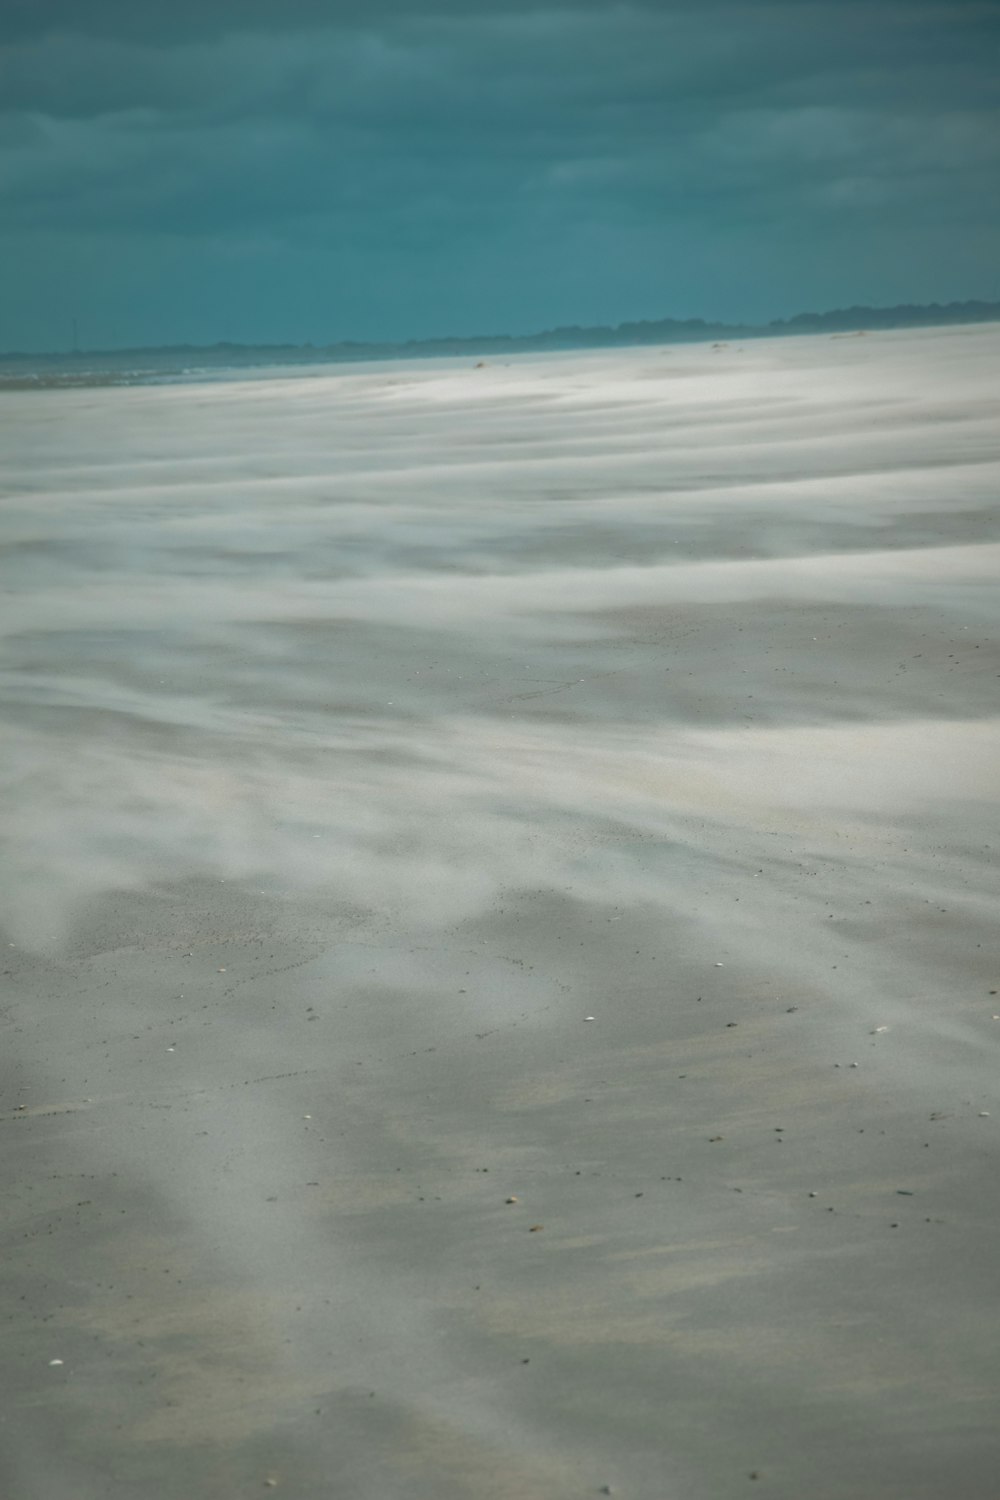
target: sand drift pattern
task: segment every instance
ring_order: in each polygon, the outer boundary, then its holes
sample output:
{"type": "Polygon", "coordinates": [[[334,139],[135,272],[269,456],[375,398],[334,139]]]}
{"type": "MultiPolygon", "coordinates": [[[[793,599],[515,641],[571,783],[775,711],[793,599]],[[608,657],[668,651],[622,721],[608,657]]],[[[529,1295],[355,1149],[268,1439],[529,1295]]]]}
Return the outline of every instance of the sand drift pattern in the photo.
{"type": "Polygon", "coordinates": [[[3,824],[10,872],[2,913],[19,943],[62,942],[87,897],[195,875],[275,881],[424,923],[464,916],[512,885],[616,889],[628,901],[663,899],[662,874],[636,855],[637,838],[703,845],[736,821],[750,843],[780,815],[810,821],[810,837],[825,838],[827,821],[925,799],[984,796],[999,749],[996,655],[979,637],[995,616],[1000,547],[994,508],[1000,462],[985,391],[1000,369],[1000,337],[991,329],[541,359],[476,370],[456,363],[205,386],[6,398],[3,824]],[[977,644],[941,676],[921,611],[932,611],[952,645],[977,644]],[[578,853],[582,833],[604,828],[597,852],[578,853]]]}
{"type": "Polygon", "coordinates": [[[988,327],[521,359],[508,365],[443,362],[163,387],[3,394],[2,595],[0,1100],[8,1319],[0,1346],[0,1394],[9,1417],[0,1493],[65,1500],[212,1500],[273,1490],[288,1500],[571,1500],[608,1491],[639,1499],[993,1500],[997,1489],[996,1209],[997,1019],[995,810],[1000,758],[1000,442],[991,403],[1000,375],[1000,329],[988,327]]]}

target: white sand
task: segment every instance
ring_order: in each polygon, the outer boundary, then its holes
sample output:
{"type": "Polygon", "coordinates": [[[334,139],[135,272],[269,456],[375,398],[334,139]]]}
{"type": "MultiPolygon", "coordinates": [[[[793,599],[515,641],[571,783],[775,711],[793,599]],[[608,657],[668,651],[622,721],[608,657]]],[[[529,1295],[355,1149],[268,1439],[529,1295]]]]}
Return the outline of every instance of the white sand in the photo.
{"type": "Polygon", "coordinates": [[[563,1500],[611,1485],[624,1497],[720,1500],[756,1489],[782,1500],[992,1500],[999,1457],[994,1408],[997,1075],[996,808],[1000,760],[998,327],[527,358],[479,369],[452,361],[159,388],[4,394],[2,918],[8,963],[2,1084],[13,1319],[1,1354],[11,1495],[212,1500],[276,1480],[290,1498],[563,1500]]]}

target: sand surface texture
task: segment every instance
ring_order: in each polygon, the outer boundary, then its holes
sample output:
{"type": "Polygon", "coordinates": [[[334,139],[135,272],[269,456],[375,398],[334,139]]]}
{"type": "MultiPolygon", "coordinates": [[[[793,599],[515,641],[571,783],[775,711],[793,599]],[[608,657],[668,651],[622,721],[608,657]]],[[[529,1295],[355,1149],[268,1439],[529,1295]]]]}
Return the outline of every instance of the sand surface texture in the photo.
{"type": "Polygon", "coordinates": [[[628,1500],[994,1500],[1000,1486],[997,1184],[1000,1077],[996,859],[1000,713],[999,327],[519,359],[509,365],[442,362],[140,389],[3,396],[2,1040],[0,1079],[5,1298],[0,1356],[0,1492],[9,1500],[228,1500],[270,1491],[292,1500],[566,1500],[608,1492],[628,1500]]]}

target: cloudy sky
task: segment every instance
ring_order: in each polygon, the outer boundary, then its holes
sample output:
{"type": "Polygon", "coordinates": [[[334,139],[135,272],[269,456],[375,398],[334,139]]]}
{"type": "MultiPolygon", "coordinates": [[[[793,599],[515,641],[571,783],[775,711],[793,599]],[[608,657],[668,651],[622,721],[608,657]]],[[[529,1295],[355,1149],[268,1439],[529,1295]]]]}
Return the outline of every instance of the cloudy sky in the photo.
{"type": "Polygon", "coordinates": [[[1,0],[0,18],[0,349],[68,347],[74,318],[84,347],[180,341],[393,338],[690,315],[756,320],[851,303],[1000,297],[1000,0],[645,0],[191,0],[1,0]]]}

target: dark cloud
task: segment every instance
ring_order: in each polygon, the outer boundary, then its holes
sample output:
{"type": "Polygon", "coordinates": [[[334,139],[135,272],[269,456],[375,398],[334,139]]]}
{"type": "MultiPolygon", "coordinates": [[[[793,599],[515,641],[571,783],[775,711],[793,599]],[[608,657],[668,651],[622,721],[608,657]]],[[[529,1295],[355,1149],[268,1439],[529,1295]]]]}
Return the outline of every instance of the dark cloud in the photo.
{"type": "Polygon", "coordinates": [[[299,293],[325,259],[334,282],[350,274],[352,295],[319,299],[351,335],[405,334],[452,328],[702,311],[733,316],[791,311],[798,303],[1000,294],[997,181],[1000,104],[998,5],[890,0],[680,5],[414,3],[180,3],[168,7],[99,3],[7,3],[0,28],[0,199],[7,284],[20,292],[4,321],[26,341],[53,337],[32,330],[59,274],[65,295],[99,309],[103,326],[135,323],[104,264],[122,267],[121,285],[148,279],[143,328],[118,336],[167,338],[207,296],[190,279],[219,277],[219,308],[258,271],[258,292],[228,336],[310,335],[299,293]],[[422,291],[408,319],[384,280],[422,291]],[[499,245],[509,272],[497,290],[499,245]]]}
{"type": "MultiPolygon", "coordinates": [[[[609,9],[607,0],[506,0],[486,5],[482,0],[353,0],[174,0],[169,4],[147,0],[7,0],[0,17],[0,37],[18,38],[57,34],[147,40],[157,44],[181,39],[213,37],[244,32],[285,35],[295,32],[350,28],[374,28],[413,18],[475,18],[483,15],[518,16],[545,13],[568,14],[609,9]]],[[[661,9],[656,0],[634,0],[629,9],[661,9]]]]}

